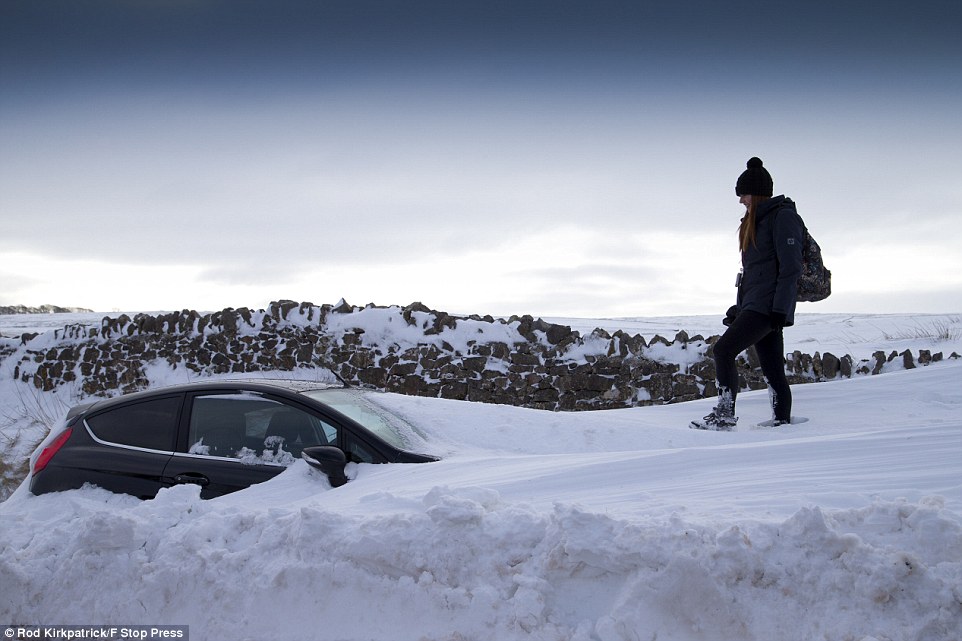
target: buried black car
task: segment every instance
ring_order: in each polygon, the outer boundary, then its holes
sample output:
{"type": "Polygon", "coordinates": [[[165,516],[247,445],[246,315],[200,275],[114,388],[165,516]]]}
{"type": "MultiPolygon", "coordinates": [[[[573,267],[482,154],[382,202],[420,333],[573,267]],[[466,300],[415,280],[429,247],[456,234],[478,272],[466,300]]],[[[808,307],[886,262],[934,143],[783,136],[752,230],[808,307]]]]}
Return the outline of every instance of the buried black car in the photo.
{"type": "Polygon", "coordinates": [[[80,405],[71,409],[61,430],[47,438],[33,458],[29,489],[35,494],[74,489],[88,483],[113,491],[151,499],[162,488],[180,484],[200,484],[202,497],[211,499],[273,478],[300,457],[324,472],[335,487],[347,481],[343,469],[347,463],[414,463],[436,461],[437,457],[416,452],[426,444],[417,430],[369,400],[370,392],[321,383],[259,380],[208,382],[173,386],[80,405]]]}

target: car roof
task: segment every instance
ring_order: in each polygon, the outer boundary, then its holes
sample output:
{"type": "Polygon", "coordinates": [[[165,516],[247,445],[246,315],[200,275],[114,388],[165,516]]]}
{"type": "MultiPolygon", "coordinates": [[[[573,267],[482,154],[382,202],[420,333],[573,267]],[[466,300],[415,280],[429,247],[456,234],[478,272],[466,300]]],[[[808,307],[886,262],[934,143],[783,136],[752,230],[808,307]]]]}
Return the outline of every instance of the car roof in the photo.
{"type": "Polygon", "coordinates": [[[158,387],[100,400],[92,403],[88,402],[72,408],[70,415],[95,409],[99,411],[104,408],[133,400],[141,399],[145,400],[160,396],[190,392],[198,392],[231,389],[239,389],[269,393],[278,393],[297,394],[309,391],[329,389],[344,389],[348,386],[341,383],[287,379],[222,379],[201,381],[158,387]]]}

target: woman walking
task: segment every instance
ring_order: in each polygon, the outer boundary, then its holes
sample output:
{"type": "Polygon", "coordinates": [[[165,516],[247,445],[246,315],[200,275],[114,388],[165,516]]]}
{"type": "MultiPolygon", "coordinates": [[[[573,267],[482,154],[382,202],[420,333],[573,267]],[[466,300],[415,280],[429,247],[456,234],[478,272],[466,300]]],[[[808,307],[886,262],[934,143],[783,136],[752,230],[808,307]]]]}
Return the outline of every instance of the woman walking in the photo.
{"type": "Polygon", "coordinates": [[[773,198],[773,180],[760,159],[753,156],[736,182],[736,194],[747,210],[738,229],[742,268],[737,280],[738,291],[736,304],[728,310],[724,323],[728,328],[713,347],[718,393],[717,405],[708,416],[691,422],[691,428],[730,431],[736,426],[735,402],[739,387],[736,359],[739,353],[754,345],[769,388],[775,426],[791,422],[791,391],[785,374],[783,328],[793,324],[798,280],[802,267],[802,249],[805,228],[793,201],[782,195],[773,198]]]}

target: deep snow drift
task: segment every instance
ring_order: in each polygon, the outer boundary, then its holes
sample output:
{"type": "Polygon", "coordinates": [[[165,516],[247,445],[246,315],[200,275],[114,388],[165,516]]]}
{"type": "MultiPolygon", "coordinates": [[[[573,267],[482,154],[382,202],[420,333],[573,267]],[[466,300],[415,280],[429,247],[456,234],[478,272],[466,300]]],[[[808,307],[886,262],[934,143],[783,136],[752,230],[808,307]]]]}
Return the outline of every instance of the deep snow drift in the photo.
{"type": "MultiPolygon", "coordinates": [[[[716,433],[687,430],[687,420],[707,413],[713,401],[590,413],[558,413],[384,394],[382,404],[423,428],[446,454],[441,463],[352,467],[352,482],[336,490],[301,461],[274,480],[217,500],[199,501],[196,487],[176,487],[145,503],[92,488],[36,498],[20,490],[0,506],[0,624],[188,624],[192,639],[365,640],[747,640],[958,641],[962,633],[962,362],[952,361],[914,370],[794,387],[795,413],[811,420],[776,430],[750,428],[769,416],[765,391],[740,395],[738,432],[716,433]]],[[[833,342],[888,350],[904,340],[912,347],[958,352],[958,338],[929,345],[909,329],[875,338],[873,323],[818,319],[787,330],[787,341],[816,336],[801,348],[813,352],[833,342]]],[[[3,371],[0,397],[7,406],[23,401],[3,371]]],[[[617,321],[585,321],[618,329],[617,321]]]]}

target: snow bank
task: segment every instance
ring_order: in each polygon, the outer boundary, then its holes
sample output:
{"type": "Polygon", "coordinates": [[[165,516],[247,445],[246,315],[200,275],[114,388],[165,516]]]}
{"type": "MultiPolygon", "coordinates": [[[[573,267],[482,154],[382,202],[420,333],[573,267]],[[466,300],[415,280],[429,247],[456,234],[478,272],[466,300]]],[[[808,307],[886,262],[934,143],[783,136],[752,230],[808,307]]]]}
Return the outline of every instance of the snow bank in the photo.
{"type": "Polygon", "coordinates": [[[68,624],[83,621],[124,624],[188,624],[194,639],[557,639],[613,641],[631,639],[954,639],[959,631],[962,571],[962,528],[936,498],[912,504],[880,500],[864,508],[827,513],[816,507],[804,507],[785,521],[746,521],[711,527],[679,517],[629,522],[560,502],[548,512],[502,499],[498,492],[482,487],[434,487],[418,501],[397,501],[386,491],[363,496],[356,510],[346,512],[326,506],[327,485],[301,462],[284,474],[313,488],[314,496],[271,507],[252,500],[200,501],[196,487],[176,487],[145,503],[92,489],[30,499],[29,505],[3,515],[0,578],[4,591],[2,620],[68,624]]]}

